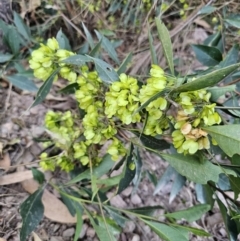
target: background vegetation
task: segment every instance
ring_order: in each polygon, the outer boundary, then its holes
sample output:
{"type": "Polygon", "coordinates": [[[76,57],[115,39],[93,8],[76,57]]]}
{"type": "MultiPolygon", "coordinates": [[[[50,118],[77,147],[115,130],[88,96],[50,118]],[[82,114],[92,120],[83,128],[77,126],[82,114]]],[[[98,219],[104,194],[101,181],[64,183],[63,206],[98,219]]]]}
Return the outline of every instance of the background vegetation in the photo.
{"type": "MultiPolygon", "coordinates": [[[[0,57],[2,83],[7,83],[7,87],[19,92],[24,91],[35,93],[35,98],[28,110],[37,105],[42,104],[57,80],[60,84],[56,87],[59,95],[70,96],[76,105],[69,112],[48,112],[45,116],[46,133],[33,140],[43,145],[38,157],[42,168],[52,170],[57,177],[67,170],[68,180],[59,178],[57,183],[47,180],[42,171],[32,168],[32,173],[39,186],[21,205],[22,226],[19,238],[25,241],[43,218],[44,210],[42,198],[46,189],[50,187],[58,191],[62,200],[71,214],[77,218],[74,240],[78,240],[82,228],[84,214],[95,231],[100,241],[116,240],[127,221],[137,219],[149,226],[162,240],[189,240],[196,235],[206,239],[212,235],[208,231],[190,225],[217,206],[221,211],[229,240],[236,240],[240,229],[239,222],[239,150],[240,145],[239,118],[239,47],[237,43],[240,25],[240,18],[237,11],[239,7],[236,1],[223,2],[173,1],[127,1],[80,1],[22,1],[13,3],[13,15],[3,14],[0,24],[3,42],[0,57]],[[145,206],[130,209],[118,208],[111,205],[106,193],[110,190],[118,195],[131,184],[136,192],[144,176],[155,184],[154,196],[171,181],[170,201],[177,197],[182,188],[193,183],[197,201],[195,206],[169,213],[163,206],[145,206]],[[159,156],[169,164],[165,172],[159,180],[155,174],[143,168],[144,155],[147,151],[159,156]],[[200,37],[196,43],[187,41],[190,31],[196,28],[205,29],[206,38],[200,37]],[[117,100],[120,90],[130,91],[127,104],[117,100]],[[166,210],[162,215],[165,221],[160,221],[160,216],[155,214],[158,209],[166,210]],[[101,119],[89,127],[92,120],[96,120],[101,115],[101,119]],[[89,111],[89,100],[95,109],[89,111]],[[100,125],[101,121],[109,127],[105,129],[100,125]],[[116,169],[120,173],[116,176],[111,176],[116,169]],[[112,107],[115,98],[119,104],[112,107]],[[83,128],[83,132],[79,131],[79,127],[83,128]],[[159,87],[161,81],[163,87],[159,87]],[[122,112],[116,112],[120,108],[122,112]]],[[[2,152],[6,151],[8,144],[2,147],[2,152]]]]}

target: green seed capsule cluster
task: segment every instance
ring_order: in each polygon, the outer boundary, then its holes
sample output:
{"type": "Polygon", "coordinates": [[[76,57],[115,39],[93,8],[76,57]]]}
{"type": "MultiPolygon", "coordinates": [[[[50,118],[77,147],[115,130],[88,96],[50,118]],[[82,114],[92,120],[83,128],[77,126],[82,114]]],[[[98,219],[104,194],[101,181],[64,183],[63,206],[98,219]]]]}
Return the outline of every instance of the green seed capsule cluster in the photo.
{"type": "MultiPolygon", "coordinates": [[[[54,38],[49,38],[46,45],[42,44],[40,48],[32,52],[32,59],[28,62],[30,63],[30,67],[34,70],[34,75],[35,77],[45,81],[53,72],[55,70],[60,66],[61,66],[60,75],[71,82],[75,81],[77,76],[75,72],[68,66],[64,63],[59,63],[63,60],[75,54],[71,52],[63,49],[59,49],[59,45],[56,39],[54,38]]],[[[57,80],[57,75],[56,78],[57,80]]]]}
{"type": "Polygon", "coordinates": [[[43,80],[47,79],[54,69],[61,67],[60,75],[71,83],[75,83],[79,86],[75,93],[75,97],[80,109],[85,113],[82,119],[70,111],[63,113],[49,111],[46,115],[45,120],[45,124],[52,136],[57,147],[63,150],[61,154],[55,157],[48,157],[46,153],[41,154],[41,164],[43,168],[53,170],[58,166],[67,171],[73,169],[75,164],[79,162],[83,165],[96,165],[101,161],[100,152],[101,147],[108,141],[110,143],[107,148],[106,152],[110,154],[113,160],[117,160],[121,156],[125,155],[127,151],[119,137],[122,128],[126,130],[142,126],[143,130],[139,130],[142,134],[154,136],[163,134],[171,135],[173,144],[179,153],[190,154],[194,154],[199,150],[211,148],[207,133],[203,129],[204,127],[218,124],[222,121],[219,115],[215,110],[215,104],[211,104],[209,100],[211,95],[204,89],[194,91],[184,92],[171,96],[169,90],[174,89],[174,83],[173,78],[165,74],[161,67],[156,65],[152,65],[149,76],[143,85],[135,78],[122,73],[118,80],[106,87],[96,71],[90,71],[87,66],[83,66],[77,71],[70,65],[64,64],[60,61],[75,54],[59,48],[57,41],[53,38],[47,41],[47,45],[43,45],[32,53],[30,64],[34,71],[35,76],[43,80]],[[42,70],[43,67],[45,72],[42,76],[42,70]],[[141,111],[136,111],[142,106],[141,111]],[[146,104],[152,98],[154,100],[146,104]]]}
{"type": "Polygon", "coordinates": [[[211,94],[205,90],[199,90],[197,91],[193,91],[185,92],[181,93],[177,99],[177,103],[179,104],[179,111],[177,112],[177,116],[173,121],[174,126],[176,130],[172,132],[173,144],[179,153],[190,154],[194,154],[199,150],[206,149],[210,149],[210,143],[206,132],[201,129],[203,127],[221,123],[221,119],[219,115],[214,108],[216,104],[210,104],[209,101],[211,94]]]}

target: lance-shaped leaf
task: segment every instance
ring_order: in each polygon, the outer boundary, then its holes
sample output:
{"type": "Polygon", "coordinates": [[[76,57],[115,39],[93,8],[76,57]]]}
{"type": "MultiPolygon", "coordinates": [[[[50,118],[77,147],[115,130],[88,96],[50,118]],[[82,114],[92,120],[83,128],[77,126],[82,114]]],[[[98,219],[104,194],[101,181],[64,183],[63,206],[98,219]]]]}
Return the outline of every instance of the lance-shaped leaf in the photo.
{"type": "Polygon", "coordinates": [[[184,219],[188,221],[188,222],[192,222],[197,220],[201,218],[203,214],[210,210],[211,206],[207,204],[200,204],[196,205],[187,209],[179,211],[173,213],[169,213],[165,214],[166,217],[170,217],[179,220],[184,219]]]}
{"type": "Polygon", "coordinates": [[[170,148],[170,144],[166,141],[163,139],[158,139],[154,137],[143,134],[140,133],[136,131],[131,131],[137,136],[138,136],[144,146],[150,148],[154,150],[156,150],[160,151],[165,150],[170,148]]]}
{"type": "Polygon", "coordinates": [[[89,53],[88,55],[92,57],[97,57],[99,53],[100,48],[102,43],[102,40],[100,40],[89,53]]]}
{"type": "Polygon", "coordinates": [[[197,60],[201,63],[206,66],[214,66],[218,64],[222,59],[222,55],[220,51],[215,47],[203,45],[192,45],[192,48],[195,53],[197,60]]]}
{"type": "Polygon", "coordinates": [[[31,41],[31,35],[29,27],[26,25],[20,15],[14,11],[14,23],[16,26],[18,31],[25,39],[26,40],[29,42],[31,41]]]}
{"type": "Polygon", "coordinates": [[[212,206],[210,207],[213,207],[215,199],[214,201],[213,196],[214,193],[210,186],[209,185],[205,185],[197,184],[196,183],[195,188],[197,199],[197,201],[203,204],[208,204],[212,206]]]}
{"type": "Polygon", "coordinates": [[[158,181],[155,189],[153,195],[155,195],[159,192],[160,192],[162,188],[168,184],[172,179],[175,174],[176,174],[176,170],[170,165],[169,165],[166,170],[162,176],[158,181]]]}
{"type": "Polygon", "coordinates": [[[212,86],[216,84],[231,74],[240,67],[240,63],[236,63],[238,64],[231,65],[224,68],[215,70],[205,75],[198,77],[194,80],[188,83],[182,85],[173,90],[175,92],[182,92],[198,90],[204,88],[212,86]]]}
{"type": "Polygon", "coordinates": [[[4,63],[12,59],[13,55],[11,54],[6,54],[0,53],[0,63],[4,63]]]}
{"type": "Polygon", "coordinates": [[[153,216],[156,210],[160,210],[158,209],[164,210],[164,207],[159,205],[155,206],[148,206],[140,207],[132,209],[128,209],[128,211],[138,214],[146,216],[153,216]]]}
{"type": "Polygon", "coordinates": [[[97,235],[100,241],[116,241],[116,239],[113,234],[112,231],[107,223],[103,221],[101,221],[93,217],[91,213],[86,210],[88,209],[85,209],[86,213],[88,216],[91,223],[91,224],[96,232],[97,235]]]}
{"type": "Polygon", "coordinates": [[[5,76],[7,77],[5,78],[15,86],[20,89],[25,90],[32,92],[36,92],[38,89],[33,81],[23,76],[17,74],[13,75],[5,76]]]}
{"type": "Polygon", "coordinates": [[[118,64],[120,64],[120,62],[118,58],[117,54],[112,44],[106,37],[101,34],[96,30],[95,31],[95,32],[97,36],[99,41],[101,41],[102,45],[102,46],[111,58],[118,64]]]}
{"type": "Polygon", "coordinates": [[[231,157],[235,154],[240,154],[240,125],[234,124],[230,125],[216,126],[207,127],[202,128],[212,136],[210,137],[214,138],[220,147],[227,155],[231,157]]]}
{"type": "Polygon", "coordinates": [[[227,233],[228,233],[229,241],[237,241],[238,233],[237,226],[235,220],[231,219],[232,218],[228,215],[228,211],[227,209],[219,198],[217,196],[217,202],[223,218],[224,224],[225,224],[227,233]]]}
{"type": "Polygon", "coordinates": [[[214,165],[210,162],[207,160],[201,160],[201,161],[195,156],[191,155],[173,154],[160,154],[160,156],[168,162],[169,162],[172,167],[178,172],[182,175],[188,178],[188,179],[197,183],[204,184],[211,180],[215,182],[217,182],[219,177],[219,174],[222,173],[222,169],[218,166],[214,165]]]}
{"type": "Polygon", "coordinates": [[[51,88],[55,77],[58,73],[60,69],[59,68],[53,72],[50,76],[39,89],[39,91],[37,93],[35,100],[31,106],[30,105],[29,109],[39,104],[45,99],[49,92],[51,88]]]}
{"type": "Polygon", "coordinates": [[[94,42],[91,34],[88,29],[82,21],[82,23],[83,29],[85,33],[87,40],[87,41],[89,44],[92,50],[94,47],[94,42]]]}
{"type": "Polygon", "coordinates": [[[211,101],[216,102],[217,102],[217,100],[227,92],[235,91],[236,87],[236,85],[227,85],[229,86],[225,86],[219,87],[220,86],[212,87],[208,88],[207,91],[211,93],[211,101]]]}
{"type": "Polygon", "coordinates": [[[148,27],[148,34],[149,42],[151,57],[152,60],[152,64],[156,64],[158,63],[156,53],[156,51],[153,44],[153,39],[152,35],[150,31],[149,24],[147,25],[148,27]]]}
{"type": "Polygon", "coordinates": [[[95,58],[88,56],[88,57],[92,59],[95,65],[95,66],[100,78],[106,83],[108,83],[108,84],[113,82],[119,80],[119,77],[117,73],[112,66],[107,63],[104,61],[100,59],[95,58]]]}
{"type": "Polygon", "coordinates": [[[240,16],[238,15],[232,15],[224,19],[225,22],[230,25],[237,28],[240,28],[240,16]]]}
{"type": "Polygon", "coordinates": [[[166,224],[158,223],[158,222],[143,220],[142,218],[142,221],[146,223],[160,238],[166,241],[188,241],[188,238],[186,238],[186,232],[185,230],[181,230],[173,227],[167,226],[166,224]]]}
{"type": "Polygon", "coordinates": [[[42,220],[44,211],[44,207],[41,200],[43,193],[44,188],[40,188],[32,194],[21,204],[20,209],[20,213],[23,221],[22,226],[20,233],[20,241],[25,241],[27,240],[27,236],[35,229],[40,222],[42,220]]]}
{"type": "Polygon", "coordinates": [[[238,58],[239,50],[239,45],[237,44],[235,44],[228,52],[224,59],[220,62],[219,66],[221,67],[225,67],[230,65],[235,64],[238,62],[239,56],[238,58]]]}
{"type": "Polygon", "coordinates": [[[123,173],[123,177],[120,182],[119,185],[118,190],[118,194],[122,192],[123,190],[127,188],[133,179],[136,173],[136,168],[133,157],[133,145],[131,145],[129,152],[129,156],[128,154],[127,158],[123,173]]]}
{"type": "Polygon", "coordinates": [[[60,49],[65,49],[70,51],[71,49],[71,47],[68,39],[64,33],[63,33],[61,29],[60,29],[57,34],[56,39],[58,42],[60,49]]]}
{"type": "Polygon", "coordinates": [[[173,182],[173,184],[171,190],[169,201],[169,203],[171,203],[180,191],[185,184],[186,183],[186,179],[185,177],[178,173],[176,173],[176,176],[173,182]]]}
{"type": "Polygon", "coordinates": [[[170,35],[169,32],[164,24],[159,18],[155,18],[155,20],[157,28],[159,38],[161,42],[164,53],[164,55],[167,61],[169,67],[172,74],[173,75],[174,75],[174,71],[173,56],[173,47],[171,41],[170,35]]]}
{"type": "Polygon", "coordinates": [[[80,66],[84,65],[87,62],[91,62],[91,59],[88,57],[84,55],[75,55],[71,56],[61,61],[62,62],[68,64],[80,66]]]}
{"type": "Polygon", "coordinates": [[[123,61],[119,67],[117,71],[117,74],[121,75],[119,74],[124,73],[125,73],[127,69],[128,64],[131,62],[132,58],[132,53],[129,53],[123,61]]]}

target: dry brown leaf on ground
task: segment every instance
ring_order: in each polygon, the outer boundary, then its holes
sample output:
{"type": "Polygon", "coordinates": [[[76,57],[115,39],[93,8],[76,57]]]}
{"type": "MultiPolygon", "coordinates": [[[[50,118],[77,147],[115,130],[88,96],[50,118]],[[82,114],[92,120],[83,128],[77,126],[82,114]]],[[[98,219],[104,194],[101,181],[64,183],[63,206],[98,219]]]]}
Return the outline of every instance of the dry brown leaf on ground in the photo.
{"type": "Polygon", "coordinates": [[[15,173],[2,176],[0,176],[0,186],[3,185],[7,185],[15,183],[19,183],[25,180],[30,179],[34,176],[32,176],[32,171],[20,171],[22,172],[17,172],[15,173]]]}
{"type": "Polygon", "coordinates": [[[9,169],[11,165],[11,160],[8,152],[7,152],[3,154],[3,156],[0,160],[0,169],[2,169],[6,171],[9,170],[9,169]]]}
{"type": "Polygon", "coordinates": [[[32,232],[33,240],[34,241],[42,241],[42,239],[40,239],[40,237],[34,232],[32,232]]]}
{"type": "Polygon", "coordinates": [[[34,11],[37,7],[41,6],[41,0],[29,0],[27,4],[26,0],[21,0],[19,4],[20,4],[21,8],[21,17],[23,17],[24,18],[26,13],[29,12],[30,12],[34,11]]]}
{"type": "MultiPolygon", "coordinates": [[[[76,217],[71,216],[66,206],[54,195],[47,190],[45,189],[43,194],[42,201],[42,202],[44,206],[44,216],[51,220],[60,223],[76,223],[76,217]]],[[[32,193],[36,191],[38,189],[39,185],[37,182],[32,179],[30,180],[26,180],[21,183],[23,187],[27,192],[32,193]]]]}
{"type": "Polygon", "coordinates": [[[213,31],[211,29],[211,25],[209,24],[204,20],[200,18],[196,18],[194,21],[194,23],[195,23],[200,26],[209,31],[213,31]]]}

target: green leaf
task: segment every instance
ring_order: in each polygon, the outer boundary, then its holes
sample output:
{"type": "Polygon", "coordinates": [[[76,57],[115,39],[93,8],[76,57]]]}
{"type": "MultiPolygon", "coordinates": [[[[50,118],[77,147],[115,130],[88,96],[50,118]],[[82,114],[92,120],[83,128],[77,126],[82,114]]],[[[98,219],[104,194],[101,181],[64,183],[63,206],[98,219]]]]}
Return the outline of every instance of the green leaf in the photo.
{"type": "Polygon", "coordinates": [[[60,69],[58,69],[54,71],[44,83],[39,89],[36,96],[35,100],[31,106],[30,105],[29,109],[39,104],[45,99],[49,92],[51,88],[55,77],[58,73],[60,69]]]}
{"type": "Polygon", "coordinates": [[[26,25],[20,15],[14,11],[13,13],[14,17],[14,23],[17,28],[18,32],[24,37],[27,42],[31,42],[31,35],[29,27],[26,25]]]}
{"type": "Polygon", "coordinates": [[[225,22],[234,27],[239,28],[240,28],[240,15],[233,15],[231,16],[230,16],[224,19],[224,23],[225,22]]]}
{"type": "Polygon", "coordinates": [[[240,125],[232,124],[233,125],[213,126],[209,127],[205,127],[202,129],[206,131],[212,136],[210,137],[214,138],[220,147],[227,155],[231,157],[235,154],[239,154],[240,152],[240,133],[239,128],[240,130],[240,125]]]}
{"type": "Polygon", "coordinates": [[[77,54],[83,54],[81,55],[85,54],[88,54],[89,52],[89,46],[88,42],[84,42],[79,49],[78,48],[77,54]]]}
{"type": "Polygon", "coordinates": [[[94,42],[92,36],[87,28],[83,22],[82,23],[83,29],[85,33],[87,40],[87,41],[89,44],[92,50],[94,47],[94,42]]]}
{"type": "Polygon", "coordinates": [[[125,227],[125,223],[129,220],[126,217],[122,216],[122,214],[117,211],[116,210],[111,208],[111,207],[104,206],[104,208],[109,214],[112,218],[120,227],[124,228],[125,227]]]}
{"type": "MultiPolygon", "coordinates": [[[[60,187],[60,193],[59,191],[62,200],[64,204],[65,204],[68,209],[70,213],[73,217],[76,215],[77,211],[81,211],[79,212],[83,213],[83,208],[80,202],[76,201],[76,199],[81,198],[81,197],[80,193],[79,193],[74,190],[70,188],[72,187],[60,187]]],[[[85,194],[84,192],[83,196],[85,194]]]]}
{"type": "Polygon", "coordinates": [[[106,225],[111,234],[115,235],[119,235],[121,230],[121,229],[115,222],[115,221],[107,217],[103,218],[102,216],[96,216],[99,226],[105,229],[106,231],[106,225]]]}
{"type": "Polygon", "coordinates": [[[12,83],[13,85],[22,90],[26,90],[30,92],[34,92],[38,91],[38,89],[33,81],[23,76],[16,74],[14,75],[9,75],[5,77],[8,81],[12,83]]]}
{"type": "Polygon", "coordinates": [[[57,34],[56,39],[59,45],[60,49],[71,50],[71,47],[68,39],[64,33],[63,33],[61,29],[60,29],[57,34]]]}
{"type": "Polygon", "coordinates": [[[92,57],[97,57],[98,56],[98,52],[101,46],[102,42],[102,40],[100,40],[94,47],[90,52],[88,55],[92,57]]]}
{"type": "Polygon", "coordinates": [[[88,56],[94,61],[95,66],[100,78],[105,82],[107,83],[111,83],[115,81],[119,80],[119,77],[117,73],[113,68],[112,66],[102,60],[88,56]]]}
{"type": "Polygon", "coordinates": [[[224,191],[228,191],[232,189],[231,188],[228,175],[227,175],[223,173],[222,172],[219,176],[219,179],[217,185],[220,189],[224,191]]]}
{"type": "Polygon", "coordinates": [[[161,42],[164,53],[164,55],[168,64],[168,66],[170,69],[172,75],[174,75],[174,71],[173,56],[173,49],[170,36],[168,31],[166,27],[162,21],[158,18],[155,18],[155,22],[157,27],[158,35],[161,42]]]}
{"type": "Polygon", "coordinates": [[[43,184],[44,180],[45,182],[45,177],[43,173],[37,169],[35,168],[31,168],[31,169],[33,176],[34,180],[36,180],[39,184],[43,184]]]}
{"type": "Polygon", "coordinates": [[[132,53],[130,52],[123,61],[117,71],[117,74],[120,75],[121,73],[125,73],[127,69],[127,67],[131,61],[132,59],[132,53]]]}
{"type": "Polygon", "coordinates": [[[9,54],[6,54],[0,53],[0,63],[3,63],[7,62],[13,58],[13,55],[9,54]]]}
{"type": "Polygon", "coordinates": [[[20,212],[22,219],[22,227],[20,233],[20,241],[25,241],[27,240],[27,236],[36,228],[42,219],[43,218],[44,208],[41,200],[43,193],[43,187],[41,187],[27,198],[21,205],[20,208],[20,212]]]}
{"type": "Polygon", "coordinates": [[[205,75],[198,77],[194,80],[188,83],[182,85],[173,90],[175,91],[173,92],[182,92],[198,90],[204,88],[215,85],[216,84],[231,74],[240,67],[240,63],[236,63],[238,64],[231,65],[224,68],[215,70],[205,75]]]}
{"type": "Polygon", "coordinates": [[[197,60],[201,63],[206,66],[214,66],[218,64],[222,59],[222,55],[220,51],[216,48],[211,46],[197,45],[192,45],[193,50],[195,53],[197,60]]]}
{"type": "Polygon", "coordinates": [[[236,200],[238,198],[240,191],[240,178],[239,176],[235,177],[231,175],[228,176],[230,182],[231,188],[234,192],[234,199],[236,200]]]}
{"type": "Polygon", "coordinates": [[[218,181],[219,175],[222,171],[220,167],[212,164],[212,163],[205,159],[200,161],[197,157],[192,155],[172,154],[158,154],[169,163],[178,172],[182,175],[188,178],[188,179],[197,183],[204,184],[211,180],[215,182],[217,182],[218,181]]]}
{"type": "Polygon", "coordinates": [[[10,26],[5,23],[1,18],[0,20],[0,28],[3,33],[3,36],[7,36],[8,32],[9,32],[10,26]]]}
{"type": "Polygon", "coordinates": [[[90,62],[91,60],[90,58],[84,55],[74,55],[72,56],[71,56],[61,61],[62,62],[68,64],[74,65],[81,66],[86,64],[86,62],[90,62]]]}
{"type": "Polygon", "coordinates": [[[118,191],[117,194],[120,194],[123,190],[127,188],[133,179],[136,173],[136,169],[135,164],[133,158],[133,146],[132,143],[129,151],[129,155],[127,157],[126,162],[123,173],[123,177],[120,182],[118,187],[118,191]],[[133,166],[134,164],[134,168],[133,166]]]}
{"type": "Polygon", "coordinates": [[[9,27],[9,30],[7,34],[7,42],[13,54],[16,55],[19,53],[20,49],[20,38],[19,34],[14,27],[10,26],[12,27],[9,27]]]}
{"type": "Polygon", "coordinates": [[[155,206],[148,206],[140,207],[132,209],[129,209],[127,210],[136,214],[139,214],[145,216],[153,216],[153,215],[157,209],[158,211],[159,209],[164,210],[164,207],[159,205],[155,206]]]}
{"type": "Polygon", "coordinates": [[[102,44],[102,46],[107,53],[108,53],[109,57],[113,59],[117,64],[120,64],[120,62],[118,58],[117,54],[112,44],[106,37],[101,34],[96,30],[95,31],[95,32],[97,36],[99,41],[101,40],[102,44]]]}
{"type": "Polygon", "coordinates": [[[185,236],[185,232],[186,231],[182,230],[172,227],[165,225],[167,224],[158,223],[158,222],[143,220],[142,218],[142,221],[146,224],[162,239],[166,241],[188,241],[188,240],[185,236]]]}
{"type": "Polygon", "coordinates": [[[210,207],[213,207],[214,201],[213,196],[214,192],[213,191],[210,187],[211,186],[207,185],[196,184],[195,187],[196,194],[198,202],[202,203],[203,204],[208,204],[212,206],[210,207]]]}
{"type": "Polygon", "coordinates": [[[101,227],[99,224],[99,220],[97,220],[85,209],[86,212],[94,229],[95,230],[98,237],[100,241],[116,241],[116,238],[112,235],[114,234],[110,232],[110,228],[105,223],[101,224],[101,227]]]}
{"type": "Polygon", "coordinates": [[[133,183],[134,187],[132,193],[132,195],[135,194],[141,181],[142,168],[143,164],[142,159],[139,152],[139,148],[135,146],[133,154],[133,159],[135,164],[136,170],[134,180],[133,178],[133,183]]]}
{"type": "Polygon", "coordinates": [[[165,150],[170,148],[170,144],[166,141],[162,139],[158,139],[151,136],[150,136],[134,131],[131,132],[138,136],[141,141],[143,145],[154,150],[156,150],[160,151],[165,150]]]}
{"type": "Polygon", "coordinates": [[[79,236],[81,232],[83,225],[82,212],[78,209],[76,209],[77,222],[76,227],[75,233],[73,241],[77,241],[79,238],[79,236]]]}
{"type": "MultiPolygon", "coordinates": [[[[227,107],[227,109],[222,109],[222,111],[224,111],[228,114],[234,117],[240,117],[240,113],[239,109],[240,105],[239,106],[238,96],[234,93],[233,92],[231,93],[232,97],[227,99],[223,104],[224,107],[227,107]],[[233,107],[233,109],[232,109],[228,107],[233,107]],[[234,109],[235,108],[237,109],[234,109]]],[[[237,120],[236,118],[235,121],[237,120]]]]}
{"type": "Polygon", "coordinates": [[[173,183],[171,190],[169,201],[170,204],[175,198],[185,184],[186,182],[186,178],[184,177],[180,174],[176,172],[175,176],[176,174],[176,176],[173,183]]]}
{"type": "Polygon", "coordinates": [[[207,204],[200,204],[196,205],[187,209],[179,211],[172,213],[166,213],[165,216],[168,217],[173,218],[179,220],[184,219],[189,222],[192,222],[197,220],[201,218],[203,214],[204,214],[210,210],[211,206],[207,204]]]}
{"type": "Polygon", "coordinates": [[[79,209],[75,208],[74,201],[67,196],[61,193],[60,194],[61,198],[63,202],[67,208],[70,214],[74,217],[76,213],[76,211],[79,209]]]}
{"type": "MultiPolygon", "coordinates": [[[[99,165],[93,168],[92,171],[92,175],[94,175],[98,178],[102,176],[108,172],[115,164],[117,162],[114,162],[109,154],[106,154],[103,158],[99,165]]],[[[74,183],[82,181],[84,179],[91,179],[91,173],[89,169],[87,169],[87,170],[77,176],[67,183],[67,185],[74,184],[74,183]]]]}
{"type": "Polygon", "coordinates": [[[63,88],[59,90],[59,93],[68,94],[74,94],[76,90],[78,90],[80,87],[78,83],[73,83],[71,84],[70,84],[63,88]]]}
{"type": "Polygon", "coordinates": [[[198,14],[210,14],[217,10],[217,8],[213,6],[207,5],[209,6],[205,6],[203,7],[199,10],[198,14]]]}
{"type": "Polygon", "coordinates": [[[111,36],[115,37],[116,35],[114,32],[108,29],[100,29],[99,32],[104,35],[107,36],[111,36]]]}
{"type": "Polygon", "coordinates": [[[156,51],[153,45],[153,40],[152,35],[150,31],[149,24],[147,25],[148,27],[148,36],[150,49],[152,64],[153,64],[157,65],[158,63],[156,53],[156,51]]]}
{"type": "Polygon", "coordinates": [[[186,230],[198,236],[203,236],[207,237],[212,236],[204,230],[191,227],[183,226],[184,225],[173,224],[169,224],[174,227],[178,227],[180,229],[186,230]]]}
{"type": "Polygon", "coordinates": [[[106,186],[104,187],[114,186],[118,184],[119,184],[120,181],[122,177],[122,175],[118,175],[116,176],[110,177],[110,178],[108,177],[104,179],[101,179],[97,180],[97,184],[100,184],[106,186]]]}
{"type": "Polygon", "coordinates": [[[217,202],[223,218],[224,224],[225,224],[227,233],[228,233],[229,241],[237,241],[237,239],[238,233],[236,224],[234,220],[233,221],[229,215],[228,215],[226,207],[224,205],[221,200],[217,197],[217,202]]]}
{"type": "Polygon", "coordinates": [[[155,195],[159,192],[160,192],[163,187],[172,180],[173,175],[177,174],[176,173],[176,170],[170,165],[169,165],[164,173],[157,183],[157,184],[154,191],[153,195],[155,195]]]}
{"type": "Polygon", "coordinates": [[[238,63],[239,57],[238,58],[239,50],[239,45],[237,44],[235,44],[228,52],[224,59],[219,63],[220,68],[226,67],[230,65],[238,63]]]}
{"type": "Polygon", "coordinates": [[[219,86],[213,87],[208,88],[207,91],[211,93],[211,99],[213,102],[217,102],[218,99],[222,96],[226,94],[226,92],[227,92],[235,91],[236,89],[236,85],[229,85],[220,87],[219,86]]]}
{"type": "Polygon", "coordinates": [[[216,47],[221,51],[218,47],[220,42],[222,42],[222,35],[220,31],[219,31],[216,33],[211,35],[206,39],[204,41],[204,45],[215,47],[216,47]]]}

